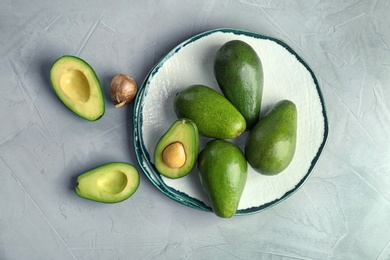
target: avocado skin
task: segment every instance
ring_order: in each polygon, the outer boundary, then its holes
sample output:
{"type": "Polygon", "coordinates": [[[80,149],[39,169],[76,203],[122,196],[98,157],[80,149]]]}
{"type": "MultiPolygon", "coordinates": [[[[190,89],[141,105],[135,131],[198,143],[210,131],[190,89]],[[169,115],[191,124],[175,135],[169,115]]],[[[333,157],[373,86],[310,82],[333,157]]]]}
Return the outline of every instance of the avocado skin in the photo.
{"type": "Polygon", "coordinates": [[[175,95],[174,102],[174,110],[178,118],[187,118],[191,120],[196,124],[201,135],[212,138],[226,139],[235,138],[245,131],[246,127],[246,123],[244,118],[238,110],[222,95],[210,87],[202,85],[191,85],[175,95]]]}
{"type": "Polygon", "coordinates": [[[247,128],[250,129],[258,122],[260,114],[261,104],[263,89],[263,70],[261,61],[256,52],[249,44],[239,40],[233,40],[224,44],[216,53],[214,61],[214,74],[220,88],[227,99],[239,110],[246,120],[247,128]]]}
{"type": "Polygon", "coordinates": [[[238,146],[228,141],[224,140],[215,139],[208,142],[205,147],[201,152],[198,159],[198,169],[202,186],[210,201],[214,213],[221,218],[230,218],[236,213],[240,199],[246,183],[247,177],[247,163],[244,154],[238,146]]]}
{"type": "Polygon", "coordinates": [[[292,101],[286,100],[282,100],[277,103],[272,110],[267,113],[253,128],[249,133],[245,147],[245,155],[248,162],[256,172],[266,175],[276,175],[283,171],[291,162],[294,156],[296,148],[297,130],[297,110],[296,106],[292,101]]]}

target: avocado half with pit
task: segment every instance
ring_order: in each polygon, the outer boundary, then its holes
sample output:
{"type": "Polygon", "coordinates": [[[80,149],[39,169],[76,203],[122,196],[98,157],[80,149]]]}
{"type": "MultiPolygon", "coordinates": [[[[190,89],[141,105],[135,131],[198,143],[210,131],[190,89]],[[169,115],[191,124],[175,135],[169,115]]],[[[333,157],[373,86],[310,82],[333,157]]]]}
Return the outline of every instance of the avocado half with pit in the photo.
{"type": "Polygon", "coordinates": [[[197,125],[192,120],[185,118],[181,118],[173,123],[171,126],[159,140],[155,148],[154,155],[154,161],[157,171],[162,175],[168,178],[175,179],[183,177],[189,173],[194,167],[197,161],[199,150],[199,135],[197,125]]]}
{"type": "Polygon", "coordinates": [[[51,83],[55,92],[61,101],[72,111],[79,116],[90,121],[94,121],[102,117],[105,111],[105,105],[100,83],[98,78],[92,67],[86,61],[74,56],[63,56],[54,62],[50,71],[50,77],[51,83]]]}
{"type": "Polygon", "coordinates": [[[93,169],[81,174],[77,178],[77,185],[75,189],[76,194],[83,198],[95,201],[107,203],[115,203],[123,201],[127,199],[133,195],[139,187],[140,177],[137,169],[133,165],[122,162],[111,162],[113,163],[108,163],[93,169]]]}

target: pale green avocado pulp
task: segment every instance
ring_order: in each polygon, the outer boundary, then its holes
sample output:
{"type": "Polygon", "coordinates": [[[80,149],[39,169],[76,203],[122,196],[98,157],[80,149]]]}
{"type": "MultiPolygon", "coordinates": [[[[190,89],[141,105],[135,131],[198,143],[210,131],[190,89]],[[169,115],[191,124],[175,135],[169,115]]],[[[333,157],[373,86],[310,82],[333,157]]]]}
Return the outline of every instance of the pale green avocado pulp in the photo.
{"type": "Polygon", "coordinates": [[[72,111],[81,117],[91,121],[95,121],[103,116],[105,109],[104,100],[99,80],[91,66],[83,60],[74,56],[63,56],[54,62],[50,71],[50,79],[54,90],[61,101],[72,111]]]}
{"type": "Polygon", "coordinates": [[[75,189],[76,194],[84,198],[100,202],[111,203],[121,202],[133,195],[138,188],[140,180],[139,174],[136,168],[129,164],[121,162],[112,162],[93,169],[78,176],[77,181],[77,185],[75,189]]]}

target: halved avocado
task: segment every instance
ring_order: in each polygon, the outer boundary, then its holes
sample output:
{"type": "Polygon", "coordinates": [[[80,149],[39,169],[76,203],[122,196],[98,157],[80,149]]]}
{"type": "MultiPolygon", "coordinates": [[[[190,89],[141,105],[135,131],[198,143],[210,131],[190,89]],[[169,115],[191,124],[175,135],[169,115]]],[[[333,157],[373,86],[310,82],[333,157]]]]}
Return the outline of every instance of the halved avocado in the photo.
{"type": "Polygon", "coordinates": [[[133,165],[121,162],[111,162],[88,171],[78,176],[77,181],[77,185],[75,189],[76,194],[83,198],[95,201],[109,203],[116,203],[127,199],[135,193],[139,186],[140,178],[138,171],[133,165]]]}
{"type": "Polygon", "coordinates": [[[102,117],[105,111],[105,105],[100,83],[96,74],[90,65],[80,58],[73,56],[63,56],[54,62],[50,71],[50,77],[51,83],[55,92],[61,101],[72,111],[81,117],[90,121],[94,121],[102,117]]]}
{"type": "Polygon", "coordinates": [[[157,144],[154,153],[154,161],[157,171],[163,176],[174,179],[183,177],[191,171],[196,164],[199,152],[199,135],[197,126],[194,122],[186,118],[182,118],[174,122],[164,135],[160,139],[157,144]]]}

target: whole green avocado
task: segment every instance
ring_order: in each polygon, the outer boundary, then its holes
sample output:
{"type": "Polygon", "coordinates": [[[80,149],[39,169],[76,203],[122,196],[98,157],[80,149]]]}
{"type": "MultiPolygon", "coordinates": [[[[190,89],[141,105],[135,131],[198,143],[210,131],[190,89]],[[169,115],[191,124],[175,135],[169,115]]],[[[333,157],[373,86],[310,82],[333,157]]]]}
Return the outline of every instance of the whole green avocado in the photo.
{"type": "Polygon", "coordinates": [[[214,213],[218,216],[224,218],[230,218],[236,213],[247,179],[247,162],[243,153],[239,147],[229,141],[223,140],[215,139],[210,141],[209,141],[199,155],[198,160],[198,167],[201,183],[205,192],[209,199],[214,213]]]}
{"type": "Polygon", "coordinates": [[[250,132],[248,136],[245,148],[245,155],[248,162],[254,170],[262,174],[269,175],[276,175],[283,171],[291,162],[294,156],[296,148],[297,132],[297,109],[295,104],[289,100],[282,100],[277,103],[272,110],[267,113],[253,128],[250,132]]]}
{"type": "Polygon", "coordinates": [[[220,88],[225,96],[240,112],[245,118],[248,130],[250,129],[259,121],[263,89],[263,69],[261,61],[255,50],[250,45],[243,41],[239,40],[232,40],[225,43],[217,52],[214,59],[214,74],[220,88]]]}
{"type": "Polygon", "coordinates": [[[230,139],[239,136],[246,128],[246,123],[244,118],[238,110],[222,95],[213,89],[203,85],[190,85],[175,95],[174,102],[174,110],[178,118],[187,118],[193,121],[197,126],[200,134],[207,137],[223,139],[230,139]]]}

